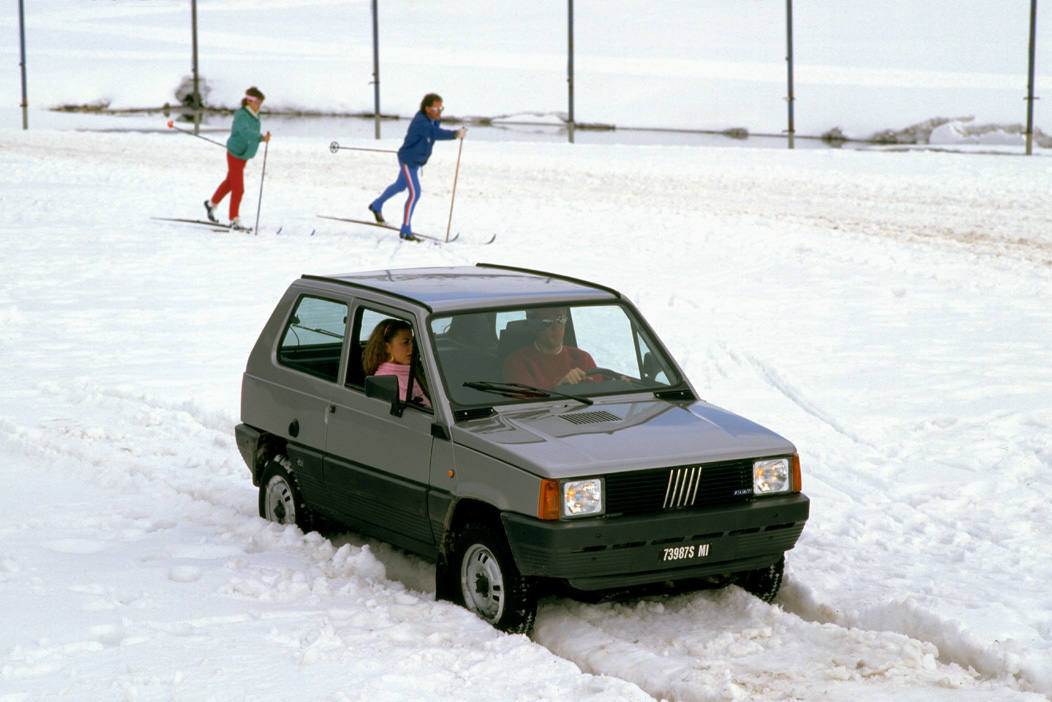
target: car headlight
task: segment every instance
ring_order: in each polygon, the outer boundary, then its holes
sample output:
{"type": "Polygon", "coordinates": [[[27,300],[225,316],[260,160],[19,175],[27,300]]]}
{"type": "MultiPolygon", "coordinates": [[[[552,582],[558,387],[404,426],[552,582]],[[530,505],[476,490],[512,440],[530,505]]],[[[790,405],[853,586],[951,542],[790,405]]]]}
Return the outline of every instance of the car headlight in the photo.
{"type": "Polygon", "coordinates": [[[562,484],[563,502],[563,514],[568,517],[573,517],[599,514],[603,511],[602,494],[602,480],[597,478],[587,480],[569,481],[562,484]]]}
{"type": "Polygon", "coordinates": [[[773,494],[787,492],[793,490],[792,479],[792,466],[789,458],[780,458],[755,461],[753,465],[753,490],[756,495],[773,494]]]}

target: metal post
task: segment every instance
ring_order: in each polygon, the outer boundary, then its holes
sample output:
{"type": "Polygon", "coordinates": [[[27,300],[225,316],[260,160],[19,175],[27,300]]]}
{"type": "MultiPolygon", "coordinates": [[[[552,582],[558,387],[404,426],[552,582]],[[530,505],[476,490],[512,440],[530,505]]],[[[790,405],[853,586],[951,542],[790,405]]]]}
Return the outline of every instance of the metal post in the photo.
{"type": "Polygon", "coordinates": [[[795,126],[794,125],[794,104],[795,100],[794,93],[793,62],[793,40],[792,17],[792,0],[786,0],[787,55],[787,83],[788,91],[787,95],[788,115],[788,123],[787,127],[788,141],[788,148],[793,149],[794,145],[795,126]]]}
{"type": "Polygon", "coordinates": [[[197,24],[196,0],[191,0],[192,30],[192,73],[193,83],[192,104],[194,116],[194,135],[199,134],[200,121],[201,115],[201,102],[199,90],[198,57],[197,24]]]}
{"type": "Polygon", "coordinates": [[[24,0],[19,0],[19,22],[20,44],[20,58],[22,101],[21,105],[23,130],[28,130],[28,115],[27,84],[25,50],[24,11],[24,0]]]}
{"type": "Polygon", "coordinates": [[[1033,110],[1034,100],[1035,66],[1037,0],[1031,0],[1029,47],[1028,80],[1027,109],[1026,144],[1026,155],[1032,155],[1033,133],[1033,110]]]}
{"type": "Polygon", "coordinates": [[[573,0],[567,0],[568,6],[568,120],[567,124],[568,128],[568,136],[570,144],[574,142],[575,119],[574,114],[574,50],[573,39],[574,35],[573,28],[573,0]]]}
{"type": "Polygon", "coordinates": [[[378,46],[378,23],[377,0],[372,0],[372,28],[373,50],[373,59],[374,67],[373,74],[374,96],[374,110],[375,138],[379,140],[381,136],[380,119],[381,121],[380,108],[380,86],[379,69],[378,46]]]}

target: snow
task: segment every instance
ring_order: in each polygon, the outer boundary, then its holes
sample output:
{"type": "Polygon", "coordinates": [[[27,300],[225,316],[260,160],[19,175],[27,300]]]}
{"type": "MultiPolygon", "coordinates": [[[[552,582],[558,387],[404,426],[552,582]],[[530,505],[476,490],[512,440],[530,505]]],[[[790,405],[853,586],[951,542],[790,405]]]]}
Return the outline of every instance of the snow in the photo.
{"type": "MultiPolygon", "coordinates": [[[[219,148],[175,133],[101,133],[32,126],[52,117],[35,111],[24,133],[13,109],[0,108],[0,356],[6,369],[0,394],[0,699],[313,699],[1038,700],[1052,697],[1052,566],[1045,533],[1052,516],[1044,481],[1052,464],[1052,252],[1048,157],[1015,158],[988,154],[521,143],[465,140],[458,178],[452,245],[400,244],[390,236],[314,216],[357,216],[395,173],[388,154],[327,152],[331,135],[275,136],[269,147],[258,237],[151,221],[152,216],[197,216],[224,169],[219,148]],[[243,366],[258,332],[287,284],[299,274],[482,261],[559,271],[615,286],[639,306],[705,397],[789,437],[800,449],[812,517],[787,561],[787,582],[772,606],[733,589],[590,603],[555,597],[542,602],[533,638],[500,634],[461,608],[434,600],[432,565],[356,534],[307,534],[258,519],[255,489],[233,441],[243,366]]],[[[172,17],[185,15],[184,2],[51,3],[32,3],[37,61],[36,104],[111,98],[132,105],[166,100],[187,62],[172,17]],[[76,80],[61,68],[71,56],[93,65],[76,80]]],[[[229,29],[209,29],[208,44],[225,46],[215,96],[258,83],[270,101],[363,109],[369,99],[344,89],[365,80],[317,76],[360,47],[340,34],[367,22],[367,3],[215,0],[199,8],[206,18],[246,21],[258,45],[229,29]],[[308,43],[310,23],[327,21],[331,30],[308,43]],[[295,87],[274,88],[295,72],[295,87]]],[[[407,113],[429,88],[476,115],[503,108],[508,92],[479,90],[447,75],[450,63],[493,55],[493,71],[520,71],[546,65],[540,48],[475,31],[490,10],[462,10],[393,39],[405,43],[384,75],[393,108],[407,113]],[[473,53],[451,48],[454,31],[481,38],[473,53]]],[[[441,143],[424,172],[417,228],[444,235],[457,153],[441,143]]],[[[881,119],[874,130],[946,115],[975,115],[975,124],[1005,123],[996,89],[990,101],[881,119]]],[[[933,77],[892,50],[887,65],[850,61],[886,82],[933,77]]],[[[638,84],[612,67],[603,93],[627,116],[638,84]]],[[[243,215],[255,219],[262,156],[249,163],[243,215]]],[[[959,58],[962,84],[1014,67],[959,58]]],[[[910,17],[915,34],[933,18],[960,27],[965,11],[935,8],[910,17]]],[[[729,64],[752,60],[726,37],[719,45],[729,64]]],[[[819,61],[831,62],[840,38],[826,35],[819,61]]],[[[517,4],[523,23],[540,23],[540,9],[517,4]]],[[[952,52],[947,31],[931,48],[943,60],[952,52]]],[[[987,18],[993,56],[1003,18],[987,18]]],[[[558,74],[561,38],[554,37],[549,71],[558,74]]],[[[396,148],[402,134],[392,129],[378,145],[396,148]]],[[[829,107],[816,130],[839,117],[829,107]]],[[[579,2],[581,26],[593,7],[579,2]]]]}

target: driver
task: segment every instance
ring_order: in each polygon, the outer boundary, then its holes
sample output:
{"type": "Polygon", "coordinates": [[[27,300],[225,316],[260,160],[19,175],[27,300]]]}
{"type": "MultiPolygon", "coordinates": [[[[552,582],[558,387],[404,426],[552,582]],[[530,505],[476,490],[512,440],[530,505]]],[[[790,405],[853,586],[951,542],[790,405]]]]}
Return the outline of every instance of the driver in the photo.
{"type": "Polygon", "coordinates": [[[527,310],[527,320],[538,327],[533,342],[512,352],[503,363],[504,380],[547,389],[563,384],[577,384],[586,379],[587,371],[596,368],[596,364],[589,353],[578,348],[564,345],[563,340],[569,315],[565,308],[544,308],[527,310]]]}

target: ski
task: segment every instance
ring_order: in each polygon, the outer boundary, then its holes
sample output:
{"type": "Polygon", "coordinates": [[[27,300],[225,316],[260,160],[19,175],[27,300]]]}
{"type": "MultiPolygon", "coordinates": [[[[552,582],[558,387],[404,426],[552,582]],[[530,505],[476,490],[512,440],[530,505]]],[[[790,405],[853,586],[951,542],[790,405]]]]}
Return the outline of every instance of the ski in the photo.
{"type": "MultiPolygon", "coordinates": [[[[397,232],[401,230],[397,227],[386,224],[382,224],[372,221],[350,218],[338,217],[318,214],[319,218],[377,227],[397,232]]],[[[437,237],[414,232],[413,235],[418,238],[442,244],[447,243],[451,243],[459,239],[460,233],[456,234],[447,241],[445,239],[437,237]]],[[[482,242],[482,245],[492,244],[495,241],[496,235],[495,233],[488,241],[482,242]]]]}
{"type": "MultiPolygon", "coordinates": [[[[323,215],[318,214],[319,218],[377,227],[397,232],[400,232],[400,228],[391,225],[378,223],[373,221],[355,219],[323,215]]],[[[412,236],[422,239],[439,243],[448,243],[443,239],[414,232],[412,236]]],[[[450,242],[455,241],[459,234],[449,240],[450,242]]]]}
{"type": "Polygon", "coordinates": [[[240,231],[246,233],[252,233],[252,228],[232,229],[230,225],[225,225],[220,223],[203,220],[184,218],[156,217],[150,217],[154,220],[206,226],[217,232],[236,231],[240,231]]]}

